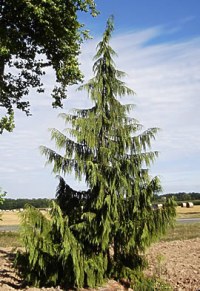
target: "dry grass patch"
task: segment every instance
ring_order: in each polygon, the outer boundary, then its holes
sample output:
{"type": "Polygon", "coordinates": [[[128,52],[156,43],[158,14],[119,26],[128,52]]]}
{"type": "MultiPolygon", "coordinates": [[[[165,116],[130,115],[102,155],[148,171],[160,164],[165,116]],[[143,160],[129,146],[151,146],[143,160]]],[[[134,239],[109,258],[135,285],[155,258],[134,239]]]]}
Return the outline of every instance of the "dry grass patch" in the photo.
{"type": "Polygon", "coordinates": [[[195,206],[191,208],[187,208],[179,206],[176,208],[177,214],[177,218],[200,218],[200,205],[193,205],[195,206]]]}
{"type": "Polygon", "coordinates": [[[7,212],[2,212],[2,216],[1,219],[3,220],[0,220],[0,226],[11,225],[19,225],[20,221],[19,212],[14,212],[11,211],[7,212]]]}
{"type": "MultiPolygon", "coordinates": [[[[20,223],[20,213],[22,212],[16,211],[17,212],[10,211],[6,211],[1,213],[2,214],[1,219],[3,220],[0,220],[0,226],[8,226],[13,225],[13,226],[21,224],[20,223]]],[[[48,216],[48,211],[42,210],[41,211],[47,218],[48,216]]]]}

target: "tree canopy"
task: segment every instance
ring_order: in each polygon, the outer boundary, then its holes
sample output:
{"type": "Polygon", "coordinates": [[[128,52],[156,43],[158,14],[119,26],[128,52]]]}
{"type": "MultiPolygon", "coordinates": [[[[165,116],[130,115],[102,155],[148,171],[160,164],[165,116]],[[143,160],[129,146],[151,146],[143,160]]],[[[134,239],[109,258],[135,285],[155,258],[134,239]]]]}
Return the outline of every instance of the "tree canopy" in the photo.
{"type": "Polygon", "coordinates": [[[23,208],[28,204],[33,206],[36,208],[48,208],[52,199],[42,198],[30,199],[24,198],[11,199],[13,198],[5,198],[3,204],[0,203],[0,209],[5,210],[19,209],[23,208]]]}
{"type": "Polygon", "coordinates": [[[82,79],[77,58],[80,52],[80,44],[85,36],[86,38],[89,32],[83,28],[84,25],[79,22],[77,15],[78,11],[90,12],[95,17],[96,12],[94,0],[19,0],[0,0],[0,106],[6,109],[7,115],[0,118],[0,133],[5,129],[11,131],[14,127],[14,109],[16,108],[30,114],[29,101],[22,98],[29,94],[29,88],[37,88],[37,92],[43,92],[44,88],[40,78],[45,72],[45,68],[50,66],[55,70],[57,83],[52,93],[54,99],[53,106],[62,106],[62,99],[66,98],[66,86],[74,84],[82,79]]]}
{"type": "MultiPolygon", "coordinates": [[[[6,192],[3,192],[0,186],[0,207],[2,205],[4,201],[4,197],[6,196],[6,192]]],[[[1,213],[0,215],[0,221],[1,219],[1,213]]]]}
{"type": "Polygon", "coordinates": [[[142,254],[148,246],[160,236],[172,222],[175,215],[175,208],[172,200],[168,198],[162,209],[155,210],[151,205],[155,192],[159,191],[161,187],[158,177],[150,177],[148,169],[157,156],[158,152],[150,150],[151,140],[155,138],[158,128],[151,128],[145,131],[139,122],[130,116],[132,105],[124,105],[119,101],[122,96],[135,94],[121,79],[126,74],[116,69],[113,58],[116,54],[110,45],[110,40],[113,30],[113,21],[110,17],[102,40],[98,45],[93,68],[94,76],[87,84],[81,86],[79,90],[86,90],[93,103],[93,108],[76,110],[71,114],[61,114],[67,126],[65,134],[56,129],[52,129],[51,133],[59,152],[43,146],[41,150],[49,163],[53,164],[53,171],[57,174],[66,174],[74,170],[77,179],[84,179],[88,187],[88,191],[74,191],[61,176],[57,192],[57,199],[58,205],[53,204],[50,221],[32,208],[28,208],[23,215],[23,237],[26,249],[26,280],[33,282],[37,285],[48,284],[77,287],[88,286],[95,286],[102,283],[106,278],[113,277],[118,279],[123,278],[133,282],[137,271],[143,268],[145,264],[142,254]]]}

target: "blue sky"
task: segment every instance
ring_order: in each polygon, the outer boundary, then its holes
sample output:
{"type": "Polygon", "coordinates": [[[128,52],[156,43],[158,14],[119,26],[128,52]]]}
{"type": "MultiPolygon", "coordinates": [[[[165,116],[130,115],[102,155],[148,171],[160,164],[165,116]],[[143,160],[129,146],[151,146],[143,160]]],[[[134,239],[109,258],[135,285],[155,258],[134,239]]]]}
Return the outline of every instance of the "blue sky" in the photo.
{"type": "MultiPolygon", "coordinates": [[[[137,93],[133,97],[125,98],[125,101],[136,104],[136,109],[130,114],[143,124],[144,128],[155,127],[162,128],[152,145],[152,149],[160,152],[159,157],[151,169],[151,175],[160,175],[164,193],[184,191],[189,192],[195,191],[200,193],[200,117],[199,113],[200,103],[200,14],[200,0],[143,0],[139,1],[127,0],[100,0],[96,2],[101,15],[94,19],[84,14],[80,16],[82,22],[90,29],[93,39],[83,44],[80,58],[81,68],[85,76],[85,82],[92,76],[92,58],[95,53],[96,46],[99,41],[104,30],[107,18],[113,13],[115,20],[115,29],[111,44],[119,56],[115,60],[117,67],[128,74],[124,81],[137,93]]],[[[13,133],[5,133],[0,136],[0,186],[8,193],[7,198],[23,198],[54,197],[58,181],[52,173],[52,166],[45,166],[45,158],[40,155],[39,146],[44,145],[54,148],[54,144],[50,140],[50,134],[48,128],[64,129],[64,123],[56,117],[62,110],[52,110],[50,94],[54,79],[54,75],[51,69],[48,69],[44,81],[46,91],[44,95],[37,95],[33,90],[29,97],[32,107],[32,116],[27,118],[23,113],[16,112],[16,127],[13,133]]],[[[84,108],[90,104],[85,93],[76,92],[76,87],[71,87],[68,92],[69,98],[65,101],[63,111],[68,111],[73,108],[84,108]]],[[[84,183],[78,184],[72,176],[67,176],[66,181],[75,188],[85,188],[84,183]]]]}

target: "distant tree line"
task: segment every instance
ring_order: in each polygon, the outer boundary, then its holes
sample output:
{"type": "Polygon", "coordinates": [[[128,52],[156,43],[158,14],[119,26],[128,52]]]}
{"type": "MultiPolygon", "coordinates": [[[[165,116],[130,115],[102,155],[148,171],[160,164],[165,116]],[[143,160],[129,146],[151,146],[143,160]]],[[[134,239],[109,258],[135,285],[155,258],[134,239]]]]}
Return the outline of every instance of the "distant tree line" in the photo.
{"type": "Polygon", "coordinates": [[[43,198],[39,198],[37,199],[5,199],[3,204],[0,204],[0,209],[3,210],[8,210],[24,208],[26,204],[28,204],[33,206],[36,208],[48,208],[50,203],[53,200],[51,199],[43,198]]]}
{"type": "MultiPolygon", "coordinates": [[[[192,192],[187,193],[185,192],[179,192],[177,193],[171,193],[160,195],[154,195],[155,202],[156,201],[162,201],[166,196],[166,198],[170,197],[174,197],[174,198],[177,202],[188,201],[193,201],[197,200],[195,201],[199,202],[197,201],[198,199],[200,204],[200,193],[192,192]]],[[[196,204],[195,202],[194,204],[196,204]]]]}
{"type": "MultiPolygon", "coordinates": [[[[8,210],[24,208],[25,205],[28,204],[33,206],[36,208],[48,208],[50,203],[53,200],[51,199],[44,198],[32,199],[12,199],[6,198],[3,204],[0,204],[0,209],[4,210],[8,210]]],[[[169,193],[161,195],[154,194],[154,200],[157,201],[161,201],[165,198],[163,197],[174,197],[174,198],[177,202],[180,201],[187,201],[200,200],[200,193],[192,192],[188,193],[184,192],[180,192],[176,193],[169,193]]]]}
{"type": "MultiPolygon", "coordinates": [[[[4,210],[8,210],[24,208],[25,205],[28,204],[33,206],[36,208],[48,208],[50,203],[53,200],[51,199],[44,198],[32,199],[7,199],[9,198],[5,199],[3,204],[0,204],[0,209],[4,210]]],[[[187,201],[200,200],[200,193],[192,192],[188,193],[184,192],[180,192],[176,193],[169,193],[161,195],[154,194],[154,200],[157,201],[161,201],[165,198],[163,197],[174,197],[174,198],[177,202],[180,201],[187,201]]]]}
{"type": "Polygon", "coordinates": [[[162,196],[169,197],[174,197],[177,201],[181,201],[196,200],[200,200],[200,193],[190,192],[192,193],[178,192],[180,193],[166,194],[162,196]]]}

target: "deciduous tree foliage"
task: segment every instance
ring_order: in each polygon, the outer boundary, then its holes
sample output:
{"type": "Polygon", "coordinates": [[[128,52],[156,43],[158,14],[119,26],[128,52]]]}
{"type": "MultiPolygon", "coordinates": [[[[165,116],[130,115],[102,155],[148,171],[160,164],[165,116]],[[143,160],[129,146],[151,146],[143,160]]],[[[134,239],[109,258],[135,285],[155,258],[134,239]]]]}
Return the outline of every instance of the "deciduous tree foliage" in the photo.
{"type": "Polygon", "coordinates": [[[54,99],[53,106],[62,106],[62,99],[66,97],[66,86],[76,83],[82,78],[77,58],[80,52],[80,44],[87,32],[83,30],[83,25],[78,21],[77,14],[80,11],[90,11],[92,15],[96,14],[94,0],[0,0],[0,106],[6,109],[8,116],[3,117],[0,121],[0,130],[6,129],[10,131],[14,128],[13,110],[15,107],[29,114],[29,102],[22,99],[22,97],[28,95],[30,87],[37,88],[38,93],[44,91],[41,80],[45,67],[50,66],[55,70],[57,85],[54,89],[53,94],[54,99]]]}
{"type": "Polygon", "coordinates": [[[5,198],[4,202],[1,206],[1,202],[0,205],[0,210],[10,210],[23,208],[28,204],[33,206],[36,208],[48,208],[52,200],[52,199],[41,198],[33,199],[27,199],[19,198],[15,199],[9,198],[5,198]]]}
{"type": "MultiPolygon", "coordinates": [[[[2,190],[0,186],[0,207],[2,205],[4,201],[4,197],[6,196],[6,192],[2,192],[2,190]]],[[[0,214],[0,221],[1,219],[1,212],[0,214]]]]}
{"type": "Polygon", "coordinates": [[[59,206],[54,203],[51,213],[51,219],[47,219],[32,208],[26,210],[23,219],[24,232],[23,237],[26,249],[27,280],[37,285],[46,284],[81,287],[101,284],[104,279],[111,277],[133,280],[137,270],[145,265],[142,253],[149,245],[161,235],[172,222],[175,212],[173,201],[168,199],[162,209],[154,210],[151,205],[154,193],[160,189],[159,178],[149,176],[148,168],[157,156],[157,152],[150,150],[151,140],[155,138],[158,128],[152,128],[142,131],[142,127],[137,120],[128,116],[132,106],[121,104],[119,98],[125,95],[133,95],[133,91],[127,87],[121,79],[125,74],[116,69],[113,58],[116,54],[109,44],[113,28],[113,21],[110,17],[102,40],[98,45],[93,68],[94,76],[88,83],[80,87],[80,90],[87,90],[89,96],[93,102],[93,107],[89,109],[75,110],[73,114],[61,114],[65,122],[70,125],[66,135],[56,129],[51,129],[52,137],[58,149],[64,150],[64,155],[45,147],[41,148],[43,154],[47,156],[47,161],[52,164],[55,173],[65,174],[75,170],[77,180],[84,178],[89,191],[75,191],[60,176],[60,183],[57,190],[57,199],[59,206]]]}

